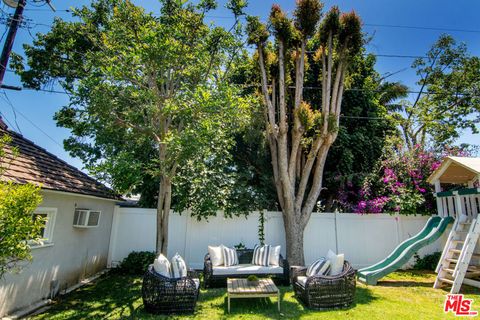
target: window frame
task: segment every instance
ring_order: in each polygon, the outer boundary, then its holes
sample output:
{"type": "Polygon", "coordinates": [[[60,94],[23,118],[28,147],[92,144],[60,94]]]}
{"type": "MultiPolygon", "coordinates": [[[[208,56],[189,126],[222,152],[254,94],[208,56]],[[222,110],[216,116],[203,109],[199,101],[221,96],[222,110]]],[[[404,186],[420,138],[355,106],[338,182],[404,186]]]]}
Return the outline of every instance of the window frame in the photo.
{"type": "Polygon", "coordinates": [[[34,210],[33,215],[38,214],[46,214],[47,216],[44,231],[44,237],[37,241],[33,240],[29,240],[28,242],[31,248],[32,249],[50,246],[53,246],[54,242],[53,241],[53,235],[54,231],[57,212],[57,208],[47,207],[39,207],[34,210]]]}

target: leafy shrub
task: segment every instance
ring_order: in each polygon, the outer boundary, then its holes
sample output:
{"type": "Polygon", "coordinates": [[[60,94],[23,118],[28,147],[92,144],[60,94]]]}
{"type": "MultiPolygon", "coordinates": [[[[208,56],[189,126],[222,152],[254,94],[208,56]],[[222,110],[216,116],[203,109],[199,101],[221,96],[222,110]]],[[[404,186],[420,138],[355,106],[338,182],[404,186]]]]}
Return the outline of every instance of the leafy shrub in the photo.
{"type": "Polygon", "coordinates": [[[416,253],[414,257],[415,261],[415,263],[413,267],[413,269],[420,270],[435,270],[436,266],[437,266],[441,256],[441,252],[434,252],[434,253],[426,255],[422,258],[416,253]]]}
{"type": "Polygon", "coordinates": [[[237,250],[242,250],[246,249],[246,247],[244,243],[242,242],[241,242],[233,247],[237,250]]]}
{"type": "Polygon", "coordinates": [[[249,275],[247,278],[248,281],[253,282],[259,281],[259,278],[257,276],[253,275],[249,275]]]}
{"type": "Polygon", "coordinates": [[[122,261],[119,268],[121,272],[134,275],[142,275],[147,269],[150,264],[152,264],[156,257],[156,255],[154,252],[144,251],[136,252],[138,251],[133,251],[122,261]]]}

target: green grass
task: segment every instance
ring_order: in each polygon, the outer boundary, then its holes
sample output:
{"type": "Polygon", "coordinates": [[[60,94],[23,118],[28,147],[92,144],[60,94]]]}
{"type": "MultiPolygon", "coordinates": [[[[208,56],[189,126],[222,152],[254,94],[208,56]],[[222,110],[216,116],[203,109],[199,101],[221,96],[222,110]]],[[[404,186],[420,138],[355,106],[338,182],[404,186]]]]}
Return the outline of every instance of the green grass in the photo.
{"type": "MultiPolygon", "coordinates": [[[[290,287],[281,287],[282,299],[281,305],[282,311],[278,313],[276,307],[276,299],[242,299],[232,300],[232,314],[226,314],[226,289],[214,289],[202,290],[195,314],[186,316],[171,317],[181,319],[245,319],[249,320],[258,319],[372,319],[434,319],[453,318],[452,314],[446,315],[442,312],[446,291],[432,288],[435,277],[433,273],[418,271],[394,272],[376,286],[366,286],[358,283],[355,305],[345,310],[327,311],[311,311],[304,308],[294,297],[290,287]]],[[[141,296],[141,277],[127,276],[113,273],[104,276],[95,282],[80,289],[68,295],[56,302],[54,306],[43,313],[31,318],[36,320],[45,319],[163,319],[167,317],[149,315],[143,308],[141,296]]],[[[473,310],[480,310],[480,291],[472,288],[463,289],[468,297],[474,299],[473,310]]]]}

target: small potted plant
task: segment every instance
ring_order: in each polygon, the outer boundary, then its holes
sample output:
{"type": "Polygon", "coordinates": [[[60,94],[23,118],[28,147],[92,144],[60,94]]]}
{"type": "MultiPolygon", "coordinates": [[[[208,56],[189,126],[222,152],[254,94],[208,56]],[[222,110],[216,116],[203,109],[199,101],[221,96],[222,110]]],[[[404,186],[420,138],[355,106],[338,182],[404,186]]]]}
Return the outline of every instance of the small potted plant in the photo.
{"type": "Polygon", "coordinates": [[[257,285],[259,281],[259,278],[257,276],[253,275],[249,275],[247,278],[247,283],[250,285],[257,285]]]}

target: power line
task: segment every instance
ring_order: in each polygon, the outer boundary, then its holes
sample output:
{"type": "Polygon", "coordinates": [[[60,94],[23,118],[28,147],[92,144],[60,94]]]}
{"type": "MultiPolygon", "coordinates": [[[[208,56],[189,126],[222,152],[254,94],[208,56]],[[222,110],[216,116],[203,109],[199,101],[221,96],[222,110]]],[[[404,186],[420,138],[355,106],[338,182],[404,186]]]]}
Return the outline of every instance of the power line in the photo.
{"type": "MultiPolygon", "coordinates": [[[[415,25],[407,25],[387,24],[367,23],[362,24],[368,27],[394,28],[404,29],[421,30],[426,30],[448,32],[453,32],[476,33],[480,33],[480,30],[476,29],[457,28],[443,27],[438,27],[415,25]]],[[[233,16],[209,15],[205,15],[206,18],[215,19],[235,19],[235,17],[233,16]]],[[[53,12],[48,9],[32,8],[26,8],[25,11],[46,12],[53,12]]],[[[57,9],[56,12],[70,13],[74,11],[71,9],[57,9]]],[[[241,16],[237,18],[245,19],[245,16],[241,16]]]]}
{"type": "MultiPolygon", "coordinates": [[[[461,97],[480,98],[480,95],[476,94],[464,93],[457,92],[453,93],[437,92],[429,92],[410,90],[405,91],[405,93],[410,94],[424,94],[429,95],[450,96],[461,97]]],[[[355,92],[382,93],[386,90],[365,89],[361,88],[348,88],[343,91],[348,92],[350,91],[355,92]]],[[[56,90],[42,89],[22,88],[25,90],[38,91],[50,93],[70,95],[67,92],[63,91],[56,90]]],[[[245,88],[252,87],[260,87],[262,84],[233,84],[237,86],[245,88]]],[[[319,86],[304,86],[303,89],[306,90],[318,90],[323,89],[319,86]]],[[[290,89],[295,89],[295,86],[289,86],[290,89]]]]}
{"type": "Polygon", "coordinates": [[[21,130],[17,121],[17,116],[15,108],[14,108],[12,103],[7,94],[5,90],[2,91],[3,95],[5,96],[4,101],[6,101],[10,106],[14,115],[14,121],[19,133],[22,134],[21,130]]]}
{"type": "Polygon", "coordinates": [[[9,126],[9,127],[14,128],[14,126],[12,124],[5,115],[5,114],[0,111],[0,115],[4,120],[5,118],[5,120],[9,126]]]}
{"type": "MultiPolygon", "coordinates": [[[[33,126],[47,137],[53,142],[60,147],[63,148],[63,146],[57,141],[47,133],[41,128],[32,121],[25,115],[16,108],[10,103],[10,104],[13,110],[14,110],[27,121],[33,126]]],[[[4,94],[6,94],[5,92],[4,94]]],[[[7,102],[8,104],[8,101],[7,102]]]]}
{"type": "Polygon", "coordinates": [[[376,27],[395,28],[407,29],[422,30],[444,31],[447,32],[457,32],[476,33],[480,33],[480,30],[470,29],[458,29],[454,28],[434,27],[419,26],[403,25],[379,24],[375,24],[365,23],[364,26],[376,27]]]}

